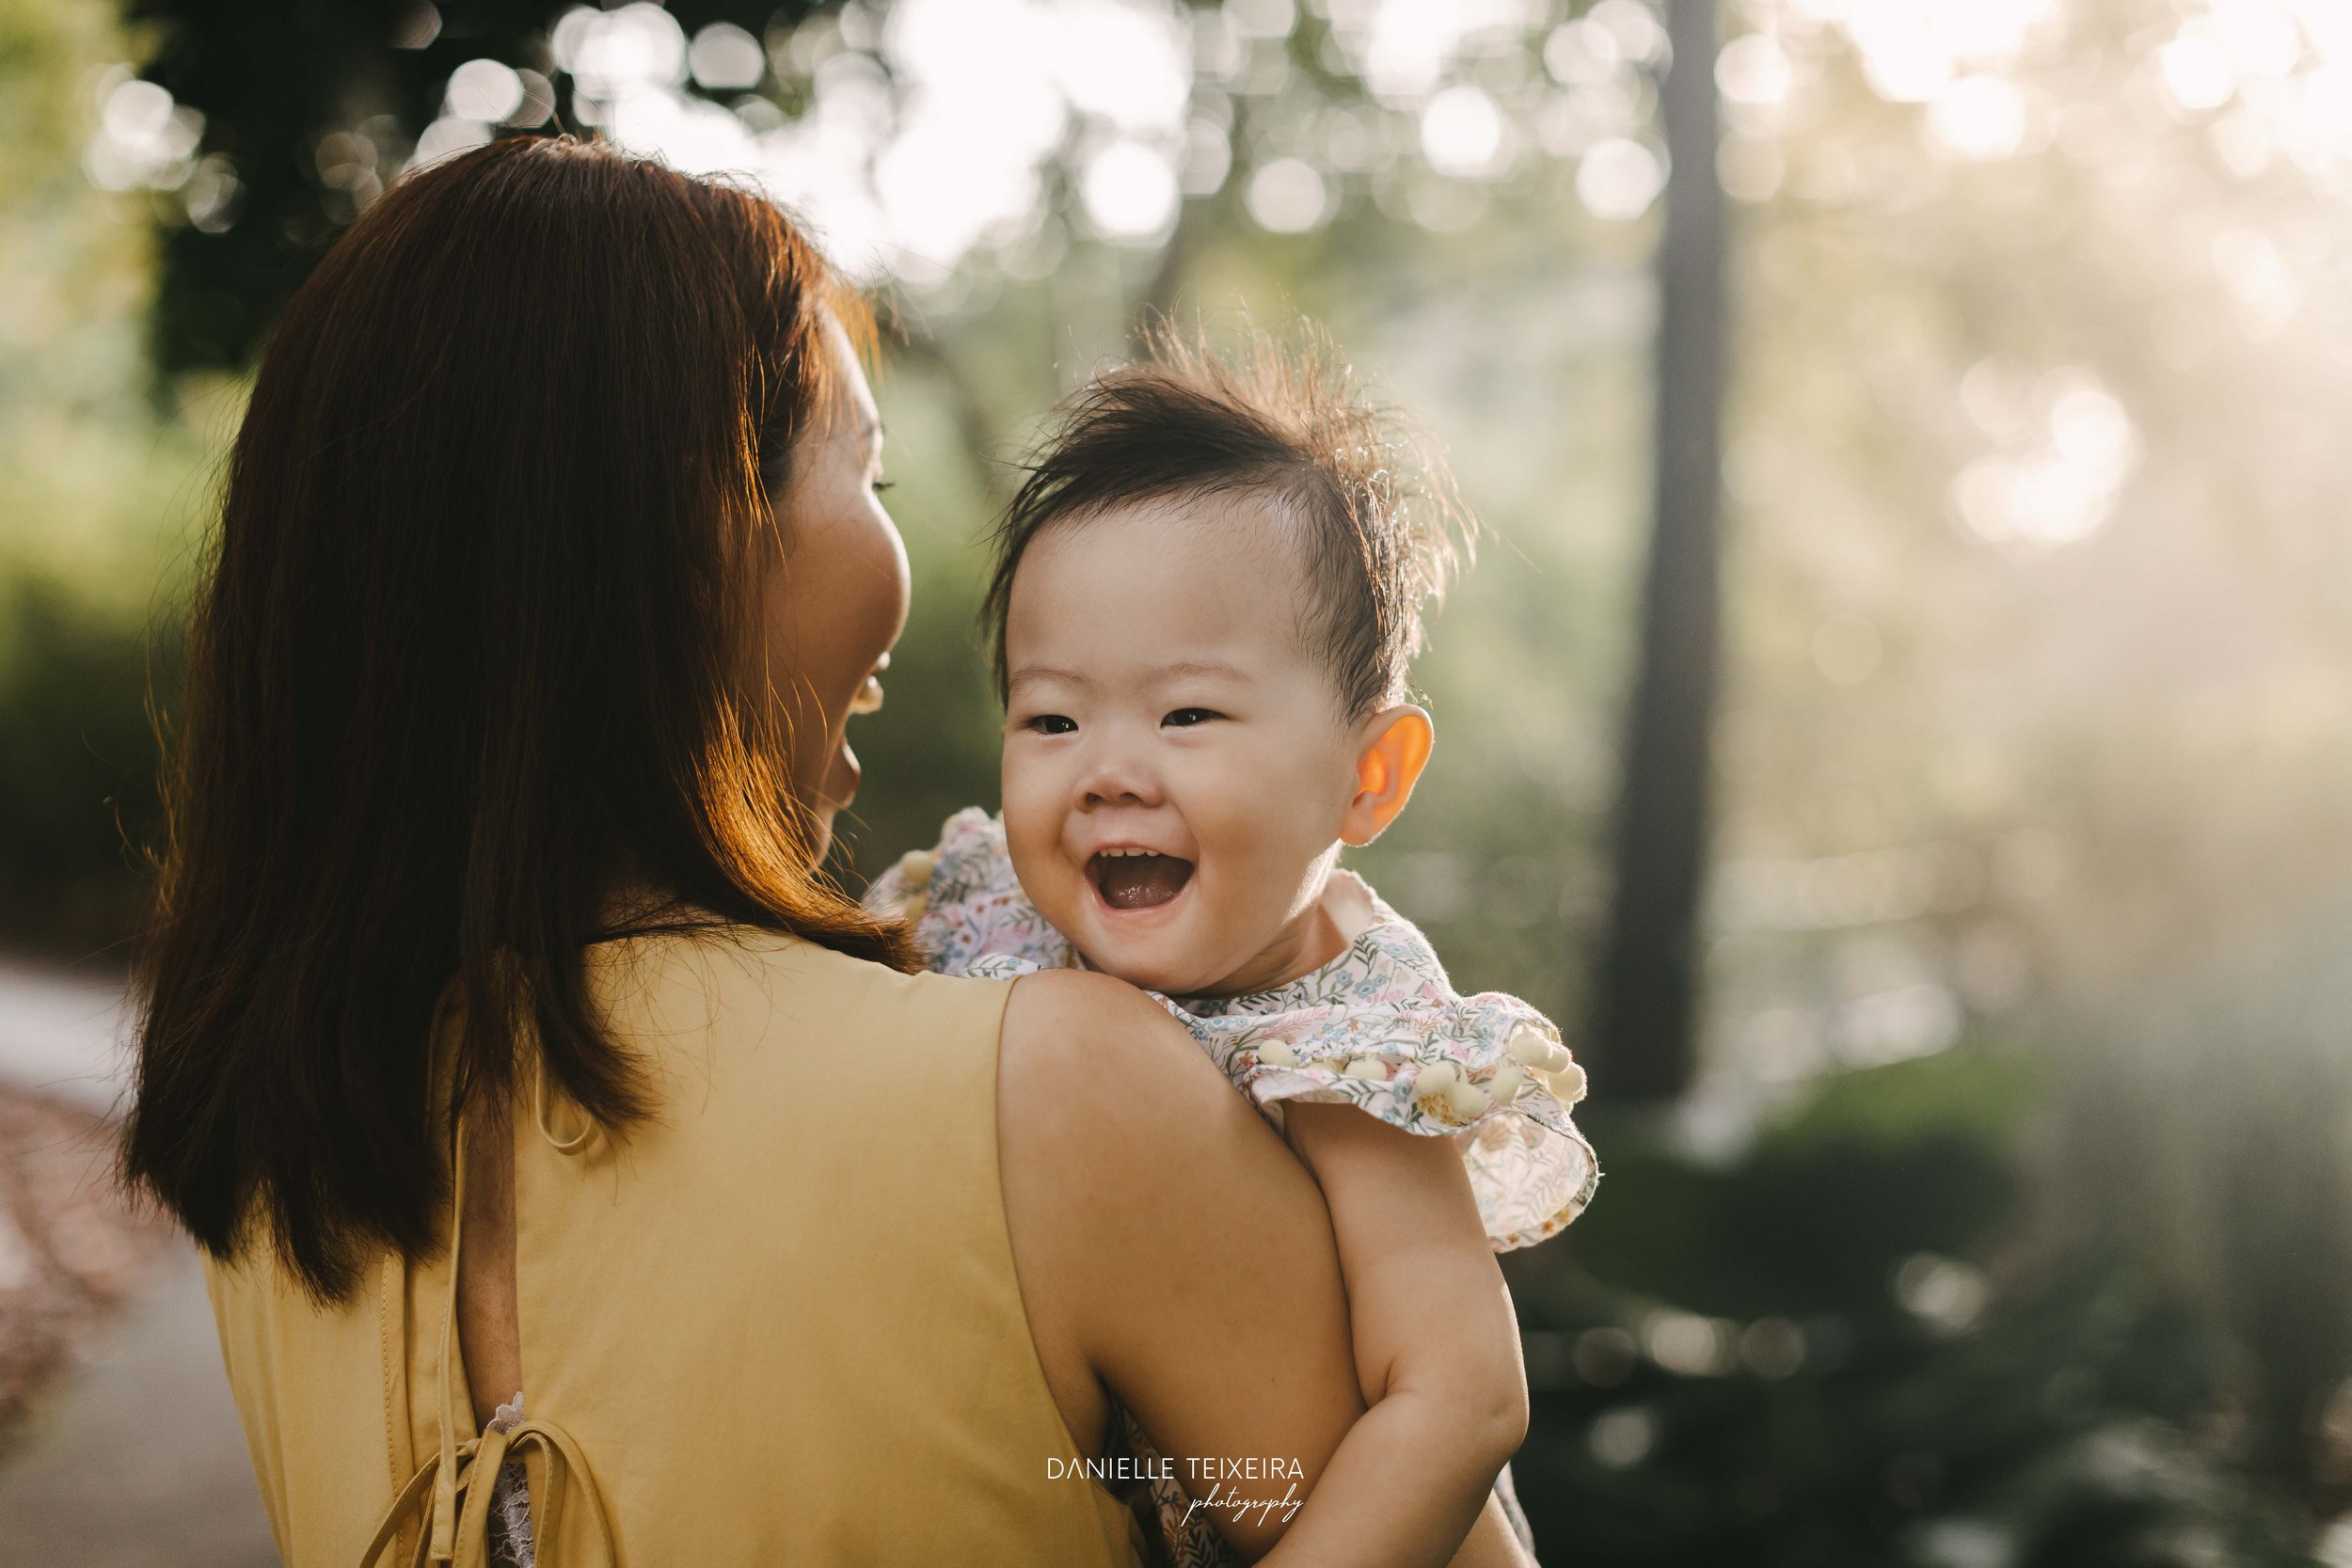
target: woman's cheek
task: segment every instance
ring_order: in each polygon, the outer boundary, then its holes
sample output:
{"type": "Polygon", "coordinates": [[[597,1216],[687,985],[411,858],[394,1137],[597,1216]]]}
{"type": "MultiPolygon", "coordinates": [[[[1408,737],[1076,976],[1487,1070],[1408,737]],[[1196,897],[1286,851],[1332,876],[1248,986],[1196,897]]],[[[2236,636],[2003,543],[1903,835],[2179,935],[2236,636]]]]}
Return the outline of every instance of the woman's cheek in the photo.
{"type": "Polygon", "coordinates": [[[855,608],[855,624],[882,639],[875,650],[876,657],[898,641],[911,610],[911,569],[901,535],[869,492],[861,488],[858,499],[860,510],[851,525],[855,545],[843,552],[845,558],[855,560],[854,579],[840,585],[855,608]]]}

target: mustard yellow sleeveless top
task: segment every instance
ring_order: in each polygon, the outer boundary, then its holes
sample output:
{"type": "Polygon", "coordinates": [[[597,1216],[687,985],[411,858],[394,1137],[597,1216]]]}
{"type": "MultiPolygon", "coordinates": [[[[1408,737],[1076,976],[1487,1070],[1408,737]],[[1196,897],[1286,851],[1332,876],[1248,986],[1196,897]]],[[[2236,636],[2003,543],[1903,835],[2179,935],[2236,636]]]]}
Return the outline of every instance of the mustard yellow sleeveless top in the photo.
{"type": "Polygon", "coordinates": [[[454,1327],[452,1259],[381,1259],[351,1300],[319,1310],[264,1250],[207,1271],[225,1359],[281,1556],[290,1567],[481,1560],[492,1478],[509,1456],[525,1461],[541,1568],[577,1564],[956,1564],[962,1568],[1134,1568],[1144,1560],[1141,1524],[1097,1481],[1067,1475],[1076,1452],[1036,1354],[1012,1264],[997,1165],[995,1072],[1007,983],[900,974],[791,939],[734,927],[723,935],[644,937],[591,948],[591,984],[619,1038],[640,1053],[657,1113],[616,1141],[542,1091],[513,1116],[524,1423],[512,1433],[475,1433],[454,1327]]]}

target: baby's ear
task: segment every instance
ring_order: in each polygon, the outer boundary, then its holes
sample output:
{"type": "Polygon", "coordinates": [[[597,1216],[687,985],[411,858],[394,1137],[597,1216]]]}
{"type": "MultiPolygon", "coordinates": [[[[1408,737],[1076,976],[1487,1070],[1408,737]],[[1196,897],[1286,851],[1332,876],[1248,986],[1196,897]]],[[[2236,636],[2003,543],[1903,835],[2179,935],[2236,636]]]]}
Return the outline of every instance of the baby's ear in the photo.
{"type": "Polygon", "coordinates": [[[1343,823],[1340,839],[1351,847],[1371,844],[1403,810],[1434,749],[1434,726],[1427,713],[1417,705],[1400,705],[1372,716],[1357,729],[1363,741],[1357,764],[1357,787],[1343,823]]]}

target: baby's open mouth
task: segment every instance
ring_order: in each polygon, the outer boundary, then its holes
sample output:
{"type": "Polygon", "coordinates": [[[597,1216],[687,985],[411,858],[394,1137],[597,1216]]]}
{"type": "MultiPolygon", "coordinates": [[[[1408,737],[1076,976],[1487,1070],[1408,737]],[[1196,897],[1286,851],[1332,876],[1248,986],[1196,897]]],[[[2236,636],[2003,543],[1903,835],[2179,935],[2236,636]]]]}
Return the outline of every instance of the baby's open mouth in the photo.
{"type": "Polygon", "coordinates": [[[1194,863],[1184,859],[1136,848],[1113,848],[1097,852],[1088,861],[1088,873],[1104,903],[1114,910],[1131,911],[1153,909],[1172,901],[1185,885],[1194,870],[1194,863]]]}

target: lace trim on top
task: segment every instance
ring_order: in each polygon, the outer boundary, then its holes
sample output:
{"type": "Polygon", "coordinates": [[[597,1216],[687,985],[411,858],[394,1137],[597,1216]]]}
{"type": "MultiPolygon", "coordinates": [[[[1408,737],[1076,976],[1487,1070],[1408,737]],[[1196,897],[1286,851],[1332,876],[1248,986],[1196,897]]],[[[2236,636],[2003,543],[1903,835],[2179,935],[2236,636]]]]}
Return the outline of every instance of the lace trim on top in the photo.
{"type": "MultiPolygon", "coordinates": [[[[532,1533],[526,1466],[519,1457],[509,1456],[502,1465],[493,1489],[487,1542],[490,1568],[535,1568],[535,1556],[532,1533]]],[[[488,1430],[503,1433],[513,1432],[523,1423],[523,1394],[518,1390],[511,1402],[498,1406],[488,1430]]]]}

